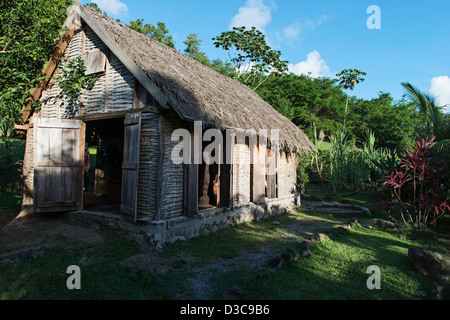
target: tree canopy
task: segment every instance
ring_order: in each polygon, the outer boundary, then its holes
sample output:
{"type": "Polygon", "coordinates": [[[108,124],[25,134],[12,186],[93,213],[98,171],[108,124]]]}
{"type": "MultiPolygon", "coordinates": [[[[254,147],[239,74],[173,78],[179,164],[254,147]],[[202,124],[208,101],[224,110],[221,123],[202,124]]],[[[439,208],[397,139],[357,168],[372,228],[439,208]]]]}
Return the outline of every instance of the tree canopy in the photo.
{"type": "Polygon", "coordinates": [[[140,33],[151,38],[160,42],[172,48],[175,48],[175,44],[173,38],[169,33],[169,31],[164,22],[158,21],[157,25],[155,26],[151,24],[144,24],[144,19],[138,19],[136,20],[131,20],[127,26],[140,33]]]}
{"type": "Polygon", "coordinates": [[[273,74],[280,74],[286,71],[288,62],[281,59],[281,52],[274,50],[266,43],[265,36],[262,32],[253,27],[249,30],[244,27],[233,27],[232,31],[223,32],[218,36],[212,39],[216,47],[227,51],[231,62],[233,63],[238,73],[238,80],[256,89],[263,83],[273,74]]]}
{"type": "Polygon", "coordinates": [[[13,132],[14,124],[19,120],[24,102],[29,95],[29,91],[39,80],[40,71],[60,38],[61,28],[66,18],[68,6],[73,2],[69,0],[2,0],[0,4],[0,116],[1,123],[0,128],[0,136],[9,137],[13,132]]]}

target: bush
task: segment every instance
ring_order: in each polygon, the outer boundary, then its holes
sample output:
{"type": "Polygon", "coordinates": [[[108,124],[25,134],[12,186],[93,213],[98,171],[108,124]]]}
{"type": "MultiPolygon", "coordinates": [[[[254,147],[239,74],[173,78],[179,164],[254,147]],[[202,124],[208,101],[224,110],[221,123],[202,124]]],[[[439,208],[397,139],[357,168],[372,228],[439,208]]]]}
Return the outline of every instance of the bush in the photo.
{"type": "Polygon", "coordinates": [[[397,207],[404,222],[414,225],[416,229],[421,230],[427,227],[434,227],[438,219],[450,211],[450,202],[448,199],[450,177],[449,172],[448,162],[441,161],[436,159],[437,149],[434,142],[435,138],[431,138],[418,138],[414,147],[407,152],[407,156],[401,159],[401,163],[387,175],[382,180],[382,186],[389,188],[392,195],[391,199],[383,201],[382,205],[385,212],[391,215],[390,210],[397,207]]]}

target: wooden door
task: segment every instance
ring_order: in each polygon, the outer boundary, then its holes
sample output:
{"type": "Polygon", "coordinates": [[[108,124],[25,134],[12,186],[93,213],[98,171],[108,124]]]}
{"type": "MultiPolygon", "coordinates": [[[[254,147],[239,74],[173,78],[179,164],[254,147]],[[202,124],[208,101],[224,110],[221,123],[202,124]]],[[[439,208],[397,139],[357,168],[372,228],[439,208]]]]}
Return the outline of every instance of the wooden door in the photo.
{"type": "Polygon", "coordinates": [[[62,212],[67,211],[82,210],[83,171],[84,161],[84,145],[85,125],[81,120],[63,119],[54,119],[34,118],[34,148],[35,152],[34,159],[34,208],[35,212],[62,212]]]}
{"type": "Polygon", "coordinates": [[[130,220],[137,222],[137,198],[138,190],[139,168],[140,142],[141,118],[141,113],[133,113],[126,116],[124,123],[124,149],[122,169],[122,197],[120,211],[130,220]]]}

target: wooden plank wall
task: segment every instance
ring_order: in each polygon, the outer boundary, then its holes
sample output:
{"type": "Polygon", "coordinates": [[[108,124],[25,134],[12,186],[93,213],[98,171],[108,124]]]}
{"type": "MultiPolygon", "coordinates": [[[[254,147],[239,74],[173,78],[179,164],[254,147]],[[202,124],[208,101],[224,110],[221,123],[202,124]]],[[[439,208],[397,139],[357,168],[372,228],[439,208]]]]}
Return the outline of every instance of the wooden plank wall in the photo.
{"type": "MultiPolygon", "coordinates": [[[[62,74],[62,64],[60,63],[47,87],[43,92],[40,101],[42,102],[41,113],[42,117],[47,118],[64,118],[73,117],[70,111],[73,110],[73,105],[67,97],[61,95],[62,90],[59,87],[56,78],[62,74]]],[[[71,60],[81,55],[82,41],[82,36],[81,32],[77,32],[73,37],[62,58],[71,60]]]]}
{"type": "Polygon", "coordinates": [[[101,50],[107,57],[106,73],[101,74],[94,87],[89,91],[84,91],[80,99],[84,105],[84,109],[80,110],[75,106],[81,101],[72,102],[66,97],[61,96],[61,90],[56,79],[62,72],[63,65],[61,63],[55,72],[52,80],[42,94],[41,100],[42,104],[42,117],[49,118],[73,118],[77,116],[99,114],[106,112],[111,112],[124,111],[133,109],[134,91],[135,81],[134,77],[118,59],[115,55],[110,52],[101,40],[88,26],[84,26],[83,30],[75,34],[66,51],[63,58],[71,60],[85,53],[101,50]]]}

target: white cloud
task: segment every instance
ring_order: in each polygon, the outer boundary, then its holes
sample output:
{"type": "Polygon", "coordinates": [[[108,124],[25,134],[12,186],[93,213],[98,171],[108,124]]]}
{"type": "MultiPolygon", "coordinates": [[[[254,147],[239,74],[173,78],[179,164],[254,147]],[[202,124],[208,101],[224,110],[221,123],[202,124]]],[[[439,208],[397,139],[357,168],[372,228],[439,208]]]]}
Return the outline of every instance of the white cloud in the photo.
{"type": "Polygon", "coordinates": [[[296,39],[301,31],[302,31],[302,28],[299,23],[295,23],[290,25],[289,25],[284,28],[283,33],[284,38],[289,39],[296,39]]]}
{"type": "Polygon", "coordinates": [[[105,11],[110,15],[114,16],[125,15],[127,14],[129,10],[126,4],[122,2],[119,0],[95,0],[91,2],[95,2],[98,5],[101,10],[105,11]]]}
{"type": "Polygon", "coordinates": [[[432,79],[431,80],[431,86],[429,92],[432,95],[436,97],[437,102],[440,106],[444,106],[447,105],[445,109],[447,113],[450,113],[450,78],[447,76],[439,76],[441,77],[436,77],[432,79]]]}
{"type": "Polygon", "coordinates": [[[240,27],[244,26],[248,28],[255,27],[259,30],[263,32],[265,28],[272,20],[272,7],[265,4],[264,0],[247,0],[246,4],[242,7],[240,7],[238,13],[231,19],[230,28],[235,27],[240,27]]]}
{"type": "Polygon", "coordinates": [[[300,75],[300,74],[309,75],[314,78],[323,77],[332,77],[334,76],[331,72],[330,68],[326,63],[321,57],[319,52],[316,50],[307,55],[307,59],[294,65],[295,64],[288,64],[288,70],[292,73],[300,75]]]}
{"type": "Polygon", "coordinates": [[[278,38],[280,41],[291,40],[297,39],[300,34],[307,30],[313,30],[320,26],[324,22],[329,19],[327,15],[323,15],[319,18],[315,19],[306,19],[305,21],[301,22],[298,21],[286,26],[281,33],[277,33],[278,38]]]}

